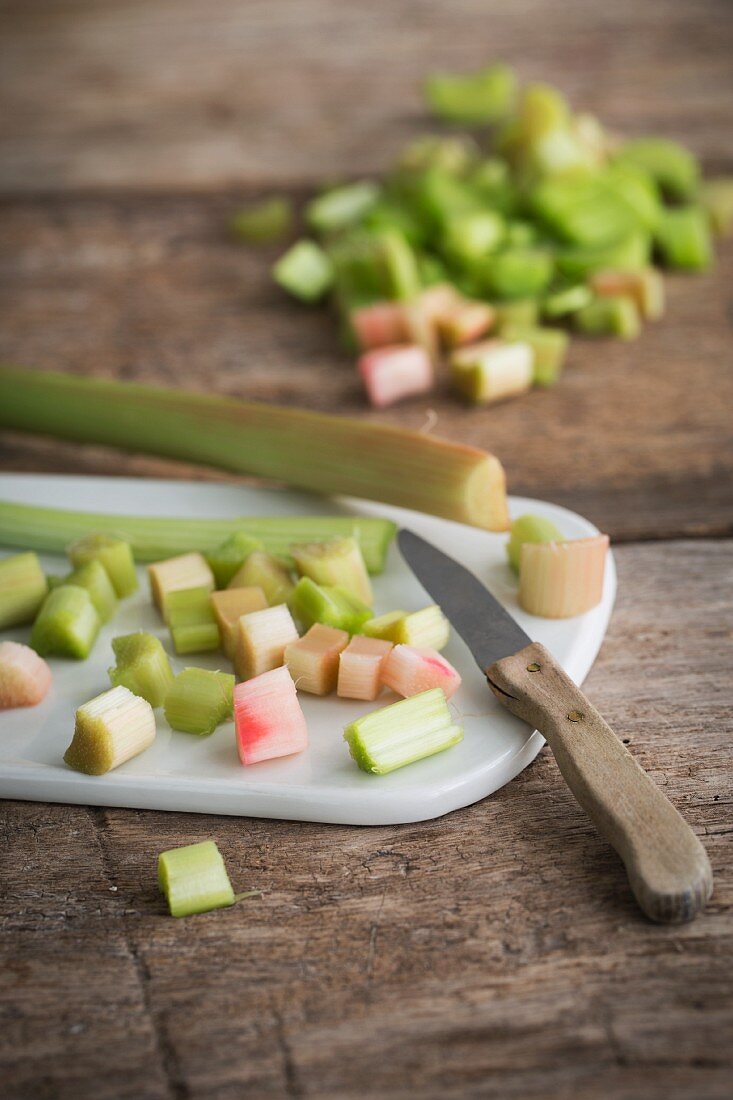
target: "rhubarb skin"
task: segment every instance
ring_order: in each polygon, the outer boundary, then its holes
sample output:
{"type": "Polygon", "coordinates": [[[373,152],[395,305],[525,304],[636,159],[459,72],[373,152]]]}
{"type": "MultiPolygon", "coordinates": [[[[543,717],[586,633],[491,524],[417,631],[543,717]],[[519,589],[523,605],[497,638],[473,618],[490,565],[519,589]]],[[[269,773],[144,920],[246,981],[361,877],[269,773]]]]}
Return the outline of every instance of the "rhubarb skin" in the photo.
{"type": "Polygon", "coordinates": [[[340,655],[337,688],[337,693],[340,697],[372,701],[376,699],[383,687],[382,674],[384,663],[393,647],[390,641],[362,636],[355,636],[340,655]]]}
{"type": "Polygon", "coordinates": [[[37,706],[45,698],[52,684],[52,674],[47,662],[29,647],[13,641],[0,642],[0,709],[37,706]]]}
{"type": "Polygon", "coordinates": [[[308,734],[306,720],[297,698],[296,687],[287,668],[282,667],[264,673],[246,682],[236,685],[234,692],[234,711],[238,752],[242,765],[248,765],[301,752],[308,746],[308,734]]]}
{"type": "Polygon", "coordinates": [[[405,342],[409,336],[409,327],[406,320],[404,305],[398,302],[381,301],[352,311],[350,317],[351,325],[360,348],[365,351],[405,342]]]}
{"type": "Polygon", "coordinates": [[[415,344],[384,347],[368,352],[358,360],[358,369],[363,381],[370,404],[379,408],[386,407],[406,397],[428,392],[432,389],[434,380],[432,362],[424,349],[415,344]]]}
{"type": "Polygon", "coordinates": [[[519,601],[524,610],[534,615],[555,619],[574,617],[590,610],[601,601],[609,539],[606,534],[583,539],[542,543],[525,543],[521,546],[519,601]]]}
{"type": "Polygon", "coordinates": [[[314,623],[303,637],[287,646],[284,655],[285,663],[292,677],[297,689],[321,696],[335,691],[339,667],[339,655],[349,643],[349,636],[346,631],[314,623]]]}
{"type": "Polygon", "coordinates": [[[434,649],[420,648],[404,645],[396,645],[387,656],[383,666],[381,675],[383,684],[403,697],[409,697],[434,688],[442,688],[446,698],[450,698],[458,689],[461,683],[461,676],[453,666],[434,649]]]}

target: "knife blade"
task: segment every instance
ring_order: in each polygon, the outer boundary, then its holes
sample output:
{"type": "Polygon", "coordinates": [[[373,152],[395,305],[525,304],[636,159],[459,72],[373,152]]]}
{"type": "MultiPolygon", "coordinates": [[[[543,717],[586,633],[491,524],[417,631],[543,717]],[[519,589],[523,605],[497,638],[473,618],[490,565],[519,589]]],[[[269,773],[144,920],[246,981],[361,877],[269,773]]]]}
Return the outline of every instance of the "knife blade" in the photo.
{"type": "Polygon", "coordinates": [[[545,736],[562,774],[580,805],[622,858],[633,893],[642,910],[653,920],[675,924],[695,918],[712,893],[712,871],[704,847],[688,824],[624,746],[591,703],[541,644],[534,642],[474,574],[412,531],[400,530],[397,545],[416,576],[466,642],[500,704],[545,736]]]}

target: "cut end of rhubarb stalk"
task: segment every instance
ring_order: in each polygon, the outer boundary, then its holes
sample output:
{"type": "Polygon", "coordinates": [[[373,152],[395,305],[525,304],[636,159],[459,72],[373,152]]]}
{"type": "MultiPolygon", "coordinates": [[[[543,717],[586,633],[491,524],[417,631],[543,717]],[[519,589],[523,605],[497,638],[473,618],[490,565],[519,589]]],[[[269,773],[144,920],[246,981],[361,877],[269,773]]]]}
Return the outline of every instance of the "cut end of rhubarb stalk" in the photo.
{"type": "Polygon", "coordinates": [[[438,605],[432,605],[417,612],[407,614],[400,622],[395,633],[397,643],[420,648],[443,649],[449,640],[450,632],[450,624],[438,605]]]}
{"type": "Polygon", "coordinates": [[[307,576],[320,585],[337,586],[351,593],[364,603],[371,606],[373,599],[371,583],[358,542],[354,537],[348,537],[320,543],[298,544],[291,547],[291,552],[301,576],[307,576]]]}
{"type": "Polygon", "coordinates": [[[234,676],[227,673],[196,668],[185,668],[174,680],[165,698],[165,717],[172,729],[201,736],[211,735],[217,726],[231,718],[233,705],[234,676]]]}
{"type": "Polygon", "coordinates": [[[609,539],[606,534],[589,538],[558,542],[536,543],[525,542],[521,547],[519,601],[524,610],[538,616],[557,619],[573,617],[589,611],[601,601],[609,539]]]}
{"type": "Polygon", "coordinates": [[[123,686],[129,689],[133,694],[146,700],[154,708],[162,705],[174,678],[168,657],[159,639],[149,633],[140,632],[114,638],[111,642],[117,665],[109,668],[108,672],[112,686],[123,686]]]}
{"type": "Polygon", "coordinates": [[[441,688],[447,699],[451,697],[461,685],[461,676],[451,664],[435,650],[404,645],[396,645],[389,654],[383,666],[382,679],[384,685],[406,698],[434,688],[441,688]]]}
{"type": "Polygon", "coordinates": [[[172,592],[184,589],[204,588],[212,592],[215,586],[214,576],[204,556],[198,552],[192,552],[149,565],[148,570],[152,599],[162,616],[167,622],[166,603],[167,596],[172,592]]]}
{"type": "Polygon", "coordinates": [[[319,624],[314,624],[303,637],[287,646],[285,650],[285,663],[298,690],[318,695],[328,695],[336,689],[339,664],[339,655],[349,642],[348,632],[319,624]]]}
{"type": "Polygon", "coordinates": [[[234,710],[239,757],[243,766],[303,751],[309,743],[305,717],[298,701],[295,685],[287,668],[283,667],[269,671],[234,687],[234,710]]]}
{"type": "Polygon", "coordinates": [[[347,726],[344,735],[353,758],[362,770],[375,774],[385,774],[444,750],[461,741],[463,737],[463,728],[453,723],[442,689],[436,688],[393,704],[363,717],[347,726]]]}
{"type": "Polygon", "coordinates": [[[52,681],[52,675],[48,664],[30,647],[11,641],[0,642],[0,709],[35,706],[43,700],[49,691],[52,681]]]}
{"type": "Polygon", "coordinates": [[[285,647],[299,639],[298,631],[287,606],[281,604],[266,609],[245,614],[239,620],[237,643],[235,654],[235,667],[237,674],[241,679],[246,680],[283,665],[285,647]]]}
{"type": "Polygon", "coordinates": [[[235,897],[222,856],[213,840],[165,851],[159,855],[158,862],[158,884],[167,901],[171,915],[175,917],[183,917],[233,905],[235,897]]]}
{"type": "Polygon", "coordinates": [[[519,574],[521,548],[524,543],[542,543],[554,541],[563,541],[563,534],[551,520],[530,514],[524,514],[513,521],[509,539],[506,546],[508,560],[513,570],[519,574]]]}
{"type": "Polygon", "coordinates": [[[154,742],[156,730],[153,710],[147,701],[132,694],[126,687],[117,686],[91,700],[77,710],[74,737],[64,756],[65,763],[76,770],[91,775],[104,774],[142,752],[154,742]]]}
{"type": "Polygon", "coordinates": [[[366,352],[359,360],[358,369],[364,383],[369,401],[374,407],[386,407],[408,396],[429,392],[432,388],[434,379],[433,368],[430,357],[423,348],[415,344],[390,346],[366,352]]]}
{"type": "Polygon", "coordinates": [[[338,673],[337,692],[340,697],[370,701],[376,699],[382,688],[382,674],[384,663],[392,648],[392,642],[374,637],[355,636],[340,656],[338,673]]]}

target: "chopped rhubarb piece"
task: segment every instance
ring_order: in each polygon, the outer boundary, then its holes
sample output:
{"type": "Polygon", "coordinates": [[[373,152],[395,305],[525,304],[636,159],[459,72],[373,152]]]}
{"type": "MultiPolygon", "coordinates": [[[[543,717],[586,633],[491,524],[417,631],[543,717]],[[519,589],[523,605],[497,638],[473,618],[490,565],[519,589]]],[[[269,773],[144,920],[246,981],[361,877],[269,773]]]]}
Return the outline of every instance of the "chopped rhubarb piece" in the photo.
{"type": "Polygon", "coordinates": [[[339,655],[349,642],[348,632],[317,623],[313,625],[303,637],[287,646],[285,650],[285,663],[289,670],[297,689],[318,695],[327,695],[335,690],[339,667],[339,655]]]}
{"type": "Polygon", "coordinates": [[[431,605],[419,611],[407,614],[395,628],[394,638],[397,643],[409,645],[421,648],[443,649],[449,640],[450,632],[450,624],[438,605],[431,605]]]}
{"type": "Polygon", "coordinates": [[[368,637],[382,639],[394,643],[398,641],[402,622],[408,613],[401,610],[395,610],[371,619],[362,624],[361,632],[368,637]]]}
{"type": "Polygon", "coordinates": [[[538,543],[557,541],[563,541],[563,534],[554,522],[544,517],[528,514],[524,514],[513,521],[509,538],[506,545],[507,556],[511,567],[515,573],[519,574],[521,547],[525,542],[538,543]]]}
{"type": "Polygon", "coordinates": [[[626,296],[634,301],[643,318],[653,321],[661,318],[664,312],[665,300],[664,282],[661,273],[654,268],[650,267],[634,271],[620,271],[606,270],[595,273],[591,276],[590,285],[599,297],[609,297],[626,296]]]}
{"type": "Polygon", "coordinates": [[[172,729],[201,736],[209,736],[218,726],[232,717],[234,676],[223,672],[188,667],[178,674],[166,695],[164,713],[167,720],[172,729]]]}
{"type": "Polygon", "coordinates": [[[231,589],[246,587],[258,587],[263,591],[268,605],[273,606],[287,602],[292,594],[294,588],[294,584],[289,570],[283,562],[273,555],[260,551],[253,551],[231,579],[227,587],[231,589]]]}
{"type": "Polygon", "coordinates": [[[268,604],[263,591],[258,585],[228,589],[211,593],[209,597],[219,629],[222,648],[229,659],[233,661],[236,649],[238,622],[242,615],[267,608],[268,604]]]}
{"type": "Polygon", "coordinates": [[[234,692],[234,711],[238,751],[242,764],[247,765],[303,751],[309,745],[306,721],[299,703],[294,682],[287,668],[281,667],[261,674],[246,682],[236,685],[234,692]]]}
{"type": "Polygon", "coordinates": [[[107,670],[113,686],[123,685],[137,696],[145,699],[154,708],[162,705],[173,682],[173,674],[168,657],[159,639],[148,633],[141,632],[114,638],[111,643],[117,664],[107,670]]]}
{"type": "Polygon", "coordinates": [[[148,570],[152,599],[161,614],[167,622],[166,599],[169,593],[183,589],[206,588],[211,592],[215,587],[214,576],[204,556],[198,552],[192,552],[149,565],[148,570]]]}
{"type": "Polygon", "coordinates": [[[309,577],[318,584],[324,586],[336,586],[352,594],[370,607],[373,602],[372,589],[365,563],[357,540],[351,536],[319,543],[297,544],[290,548],[300,575],[309,577]]]}
{"type": "Polygon", "coordinates": [[[382,301],[353,310],[350,316],[351,324],[361,349],[368,350],[402,343],[408,339],[409,334],[404,305],[398,302],[382,301]]]}
{"type": "Polygon", "coordinates": [[[523,543],[520,555],[520,577],[519,600],[522,607],[531,614],[549,618],[567,618],[585,613],[599,603],[602,597],[605,565],[609,541],[607,534],[583,539],[543,543],[523,543]]]}
{"type": "Polygon", "coordinates": [[[35,706],[43,700],[50,689],[52,677],[48,664],[30,647],[11,641],[0,642],[0,709],[35,706]]]}
{"type": "Polygon", "coordinates": [[[33,552],[26,552],[0,560],[0,629],[27,623],[34,619],[45,599],[48,592],[48,582],[41,568],[37,555],[33,552]]]}
{"type": "Polygon", "coordinates": [[[450,698],[461,684],[461,676],[453,666],[434,649],[413,647],[401,644],[395,646],[386,658],[382,671],[382,681],[384,685],[406,698],[434,688],[442,688],[446,698],[450,698]]]}
{"type": "Polygon", "coordinates": [[[164,851],[158,858],[158,884],[167,901],[171,917],[183,917],[233,905],[236,899],[221,854],[212,840],[164,851]]]}
{"type": "Polygon", "coordinates": [[[524,342],[508,343],[497,340],[490,340],[455,351],[451,358],[452,381],[456,389],[473,404],[488,404],[525,392],[531,387],[533,379],[533,354],[530,345],[524,342]]]}
{"type": "Polygon", "coordinates": [[[37,616],[31,632],[31,645],[41,656],[52,655],[84,660],[88,657],[99,633],[101,622],[87,589],[74,585],[61,584],[50,591],[37,616]]]}
{"type": "Polygon", "coordinates": [[[392,648],[392,643],[384,640],[362,636],[355,636],[340,655],[338,676],[337,693],[340,697],[374,701],[382,687],[382,673],[384,662],[392,648]]]}
{"type": "Polygon", "coordinates": [[[289,610],[282,604],[246,614],[239,619],[237,645],[235,655],[235,668],[238,676],[242,679],[250,679],[282,665],[286,646],[298,640],[298,632],[289,610]]]}
{"type": "Polygon", "coordinates": [[[454,286],[448,283],[441,283],[432,286],[422,292],[419,299],[419,303],[424,316],[430,321],[436,325],[452,311],[463,299],[454,286]]]}
{"type": "Polygon", "coordinates": [[[445,696],[440,689],[432,689],[368,714],[347,726],[343,733],[352,757],[362,770],[376,774],[384,774],[444,750],[463,740],[463,728],[453,723],[445,696]]]}
{"type": "Polygon", "coordinates": [[[91,775],[101,775],[113,769],[142,752],[153,743],[156,733],[155,718],[151,704],[119,685],[92,699],[77,710],[73,739],[64,756],[65,763],[76,770],[91,775]]]}
{"type": "Polygon", "coordinates": [[[394,345],[368,352],[359,359],[358,368],[364,383],[370,403],[376,407],[386,407],[405,397],[427,392],[433,387],[433,370],[430,358],[424,349],[416,345],[394,345]]]}
{"type": "Polygon", "coordinates": [[[449,348],[454,348],[465,344],[469,344],[485,335],[493,326],[495,318],[495,312],[492,307],[485,303],[466,300],[459,302],[445,315],[438,322],[439,331],[442,339],[449,348]]]}

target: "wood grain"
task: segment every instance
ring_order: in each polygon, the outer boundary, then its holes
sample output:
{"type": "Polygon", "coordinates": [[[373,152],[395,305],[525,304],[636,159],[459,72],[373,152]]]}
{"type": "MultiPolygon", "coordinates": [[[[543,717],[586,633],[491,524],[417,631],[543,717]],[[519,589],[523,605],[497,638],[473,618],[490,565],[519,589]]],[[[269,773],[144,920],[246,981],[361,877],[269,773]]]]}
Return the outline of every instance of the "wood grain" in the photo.
{"type": "MultiPolygon", "coordinates": [[[[575,340],[562,384],[489,409],[466,409],[448,394],[444,382],[438,393],[378,414],[367,410],[351,357],[339,348],[334,324],[325,311],[295,306],[270,282],[271,253],[241,248],[228,240],[223,226],[236,203],[234,196],[115,196],[7,200],[0,209],[0,234],[5,242],[5,259],[0,272],[0,359],[7,362],[165,383],[374,418],[418,428],[431,423],[430,409],[437,413],[436,433],[485,447],[502,458],[512,493],[547,497],[585,513],[617,540],[697,534],[724,534],[733,530],[733,373],[730,369],[733,247],[723,248],[714,274],[668,280],[669,316],[633,343],[575,340]]],[[[175,466],[77,448],[43,445],[5,436],[0,443],[0,458],[5,468],[121,473],[172,473],[175,466]]]]}
{"type": "Polygon", "coordinates": [[[6,803],[2,812],[10,845],[3,852],[0,940],[4,1095],[9,1100],[128,1100],[236,1100],[252,1097],[419,1097],[616,1100],[721,1100],[729,1094],[733,1016],[730,846],[733,760],[733,723],[729,703],[733,562],[729,543],[712,540],[620,547],[619,604],[606,642],[584,689],[707,845],[716,876],[716,894],[698,921],[681,927],[652,925],[638,913],[619,861],[574,801],[547,750],[515,781],[484,802],[429,824],[366,829],[175,814],[6,803]],[[160,849],[216,837],[237,887],[262,887],[263,900],[179,922],[165,916],[155,883],[155,860],[160,849]]]}

